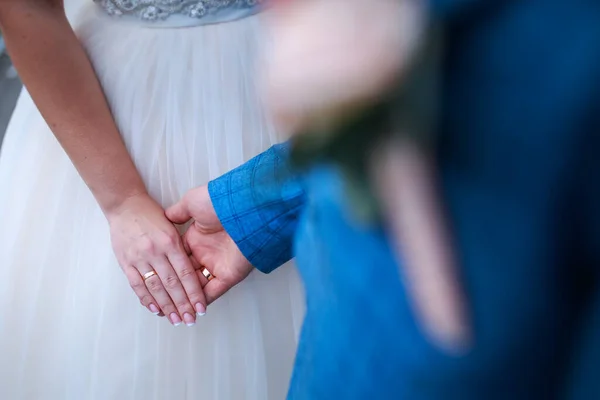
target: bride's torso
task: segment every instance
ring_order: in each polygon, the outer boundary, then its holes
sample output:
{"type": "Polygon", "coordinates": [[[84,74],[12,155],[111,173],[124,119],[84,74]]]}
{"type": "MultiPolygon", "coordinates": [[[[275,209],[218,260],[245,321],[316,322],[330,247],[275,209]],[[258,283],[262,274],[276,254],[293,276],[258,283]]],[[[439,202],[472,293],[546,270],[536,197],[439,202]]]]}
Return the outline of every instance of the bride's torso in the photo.
{"type": "Polygon", "coordinates": [[[258,12],[261,7],[262,0],[92,0],[98,5],[109,15],[127,21],[136,21],[148,27],[166,28],[194,26],[227,22],[250,16],[258,12]]]}

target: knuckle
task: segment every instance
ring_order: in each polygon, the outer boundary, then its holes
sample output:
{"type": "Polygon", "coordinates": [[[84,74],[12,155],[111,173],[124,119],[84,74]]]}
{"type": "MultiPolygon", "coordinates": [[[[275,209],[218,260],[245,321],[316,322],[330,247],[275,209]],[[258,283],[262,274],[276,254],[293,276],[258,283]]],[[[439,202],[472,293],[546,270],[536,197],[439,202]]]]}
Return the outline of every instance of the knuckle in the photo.
{"type": "Polygon", "coordinates": [[[179,241],[180,241],[179,236],[175,233],[169,233],[161,236],[159,240],[160,245],[165,248],[178,247],[179,241]]]}
{"type": "Polygon", "coordinates": [[[189,311],[191,308],[190,304],[186,302],[178,302],[176,305],[176,307],[178,310],[189,311]]]}
{"type": "Polygon", "coordinates": [[[179,271],[179,275],[181,279],[191,280],[197,276],[195,270],[192,268],[185,267],[179,271]]]}
{"type": "Polygon", "coordinates": [[[132,289],[136,292],[142,291],[146,289],[145,285],[144,285],[143,281],[142,281],[138,279],[130,281],[130,285],[132,289]]]}
{"type": "Polygon", "coordinates": [[[174,305],[170,302],[166,300],[159,304],[159,306],[160,310],[165,314],[167,315],[173,312],[175,312],[177,311],[174,305]]]}
{"type": "Polygon", "coordinates": [[[144,295],[140,297],[140,301],[142,305],[147,306],[154,302],[154,300],[152,296],[148,295],[144,295]]]}
{"type": "Polygon", "coordinates": [[[174,289],[178,287],[180,283],[180,282],[177,276],[175,275],[170,274],[165,277],[164,282],[165,286],[169,289],[174,289]]]}
{"type": "Polygon", "coordinates": [[[155,251],[156,247],[153,241],[148,238],[142,238],[139,244],[139,251],[142,255],[145,254],[153,254],[155,251]]]}
{"type": "Polygon", "coordinates": [[[154,277],[147,280],[146,283],[147,288],[151,291],[157,291],[161,289],[162,287],[160,280],[154,277]]]}
{"type": "Polygon", "coordinates": [[[191,303],[191,304],[195,304],[199,302],[204,303],[205,301],[205,296],[204,296],[199,292],[192,292],[188,294],[188,297],[191,303]]]}

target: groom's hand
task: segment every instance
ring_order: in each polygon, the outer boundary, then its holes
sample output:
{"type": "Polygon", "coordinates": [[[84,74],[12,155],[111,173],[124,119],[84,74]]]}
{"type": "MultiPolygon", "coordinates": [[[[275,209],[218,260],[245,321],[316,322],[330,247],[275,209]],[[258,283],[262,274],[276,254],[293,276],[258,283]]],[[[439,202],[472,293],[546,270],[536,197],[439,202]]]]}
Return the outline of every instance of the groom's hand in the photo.
{"type": "Polygon", "coordinates": [[[182,224],[194,220],[183,237],[185,247],[191,254],[196,265],[198,275],[204,287],[205,296],[209,304],[217,299],[234,286],[246,278],[253,268],[240,251],[235,243],[223,228],[214,210],[207,186],[203,186],[189,191],[179,202],[167,209],[166,215],[173,223],[182,224]],[[211,281],[207,280],[201,271],[205,268],[215,277],[211,281]]]}

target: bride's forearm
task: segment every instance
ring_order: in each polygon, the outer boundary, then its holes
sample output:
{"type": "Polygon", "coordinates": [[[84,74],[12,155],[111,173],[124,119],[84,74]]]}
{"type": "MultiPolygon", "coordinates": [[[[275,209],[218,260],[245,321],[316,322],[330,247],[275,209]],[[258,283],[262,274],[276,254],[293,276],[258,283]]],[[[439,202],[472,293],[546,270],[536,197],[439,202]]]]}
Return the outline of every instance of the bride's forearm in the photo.
{"type": "Polygon", "coordinates": [[[110,213],[126,199],[142,193],[146,193],[146,189],[127,151],[113,119],[102,90],[89,59],[68,23],[60,0],[2,0],[0,4],[0,25],[12,60],[24,83],[46,121],[96,198],[105,213],[110,213]]]}

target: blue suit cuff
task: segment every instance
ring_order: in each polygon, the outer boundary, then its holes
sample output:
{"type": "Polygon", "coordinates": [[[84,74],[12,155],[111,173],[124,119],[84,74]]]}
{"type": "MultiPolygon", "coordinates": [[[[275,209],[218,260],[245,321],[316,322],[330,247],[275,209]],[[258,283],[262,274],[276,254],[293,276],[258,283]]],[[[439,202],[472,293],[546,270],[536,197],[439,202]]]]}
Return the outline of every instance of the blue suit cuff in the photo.
{"type": "Polygon", "coordinates": [[[292,243],[299,214],[304,204],[304,192],[297,178],[293,176],[287,167],[287,152],[284,146],[275,146],[241,166],[210,182],[208,188],[215,211],[225,230],[232,238],[242,253],[254,267],[265,273],[269,273],[292,258],[292,243]]]}

